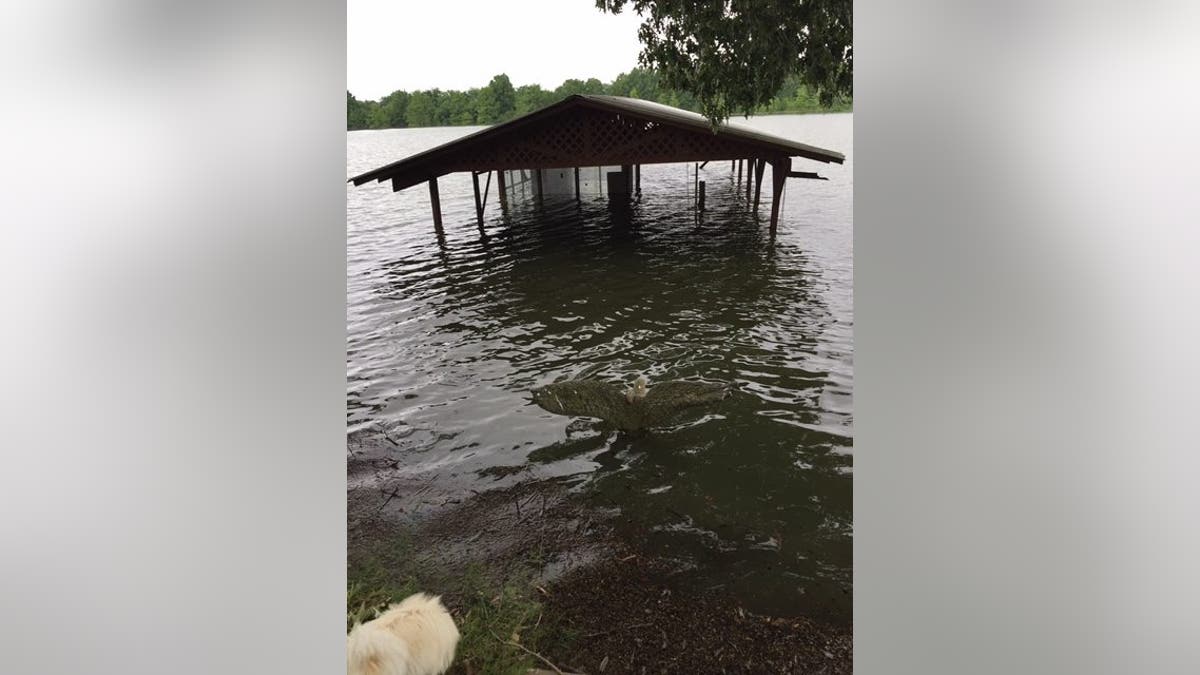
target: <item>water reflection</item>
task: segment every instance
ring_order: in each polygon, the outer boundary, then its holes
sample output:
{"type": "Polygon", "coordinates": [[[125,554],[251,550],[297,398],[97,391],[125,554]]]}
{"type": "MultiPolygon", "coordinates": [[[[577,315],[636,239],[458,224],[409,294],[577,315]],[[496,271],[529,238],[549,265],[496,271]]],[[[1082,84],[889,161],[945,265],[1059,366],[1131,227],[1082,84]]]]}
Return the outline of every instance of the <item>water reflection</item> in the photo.
{"type": "MultiPolygon", "coordinates": [[[[840,247],[848,213],[821,213],[837,227],[794,236],[786,229],[771,243],[764,220],[749,213],[731,180],[709,177],[706,213],[696,219],[685,171],[643,167],[642,197],[622,206],[602,197],[513,200],[502,210],[493,202],[482,238],[475,226],[470,186],[443,185],[446,237],[436,238],[424,202],[405,193],[386,199],[352,192],[348,326],[348,419],[351,427],[373,421],[404,422],[410,449],[425,461],[449,463],[462,471],[532,462],[550,473],[580,474],[579,497],[618,507],[640,527],[653,531],[651,546],[696,567],[704,580],[735,591],[752,608],[783,613],[799,611],[837,621],[850,621],[852,420],[848,259],[840,247]],[[717,407],[684,413],[672,427],[635,435],[616,432],[594,422],[554,416],[528,403],[529,389],[557,379],[583,376],[628,380],[640,372],[654,380],[691,379],[733,382],[737,390],[717,407]],[[397,208],[407,224],[395,225],[397,208]]],[[[793,204],[786,216],[799,221],[793,204]]]]}

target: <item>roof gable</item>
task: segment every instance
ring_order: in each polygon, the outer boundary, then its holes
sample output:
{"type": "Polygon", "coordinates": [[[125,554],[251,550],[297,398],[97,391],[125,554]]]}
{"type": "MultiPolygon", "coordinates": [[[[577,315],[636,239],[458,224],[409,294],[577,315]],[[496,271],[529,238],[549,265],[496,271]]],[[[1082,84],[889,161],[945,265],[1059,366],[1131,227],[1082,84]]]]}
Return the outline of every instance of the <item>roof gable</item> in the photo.
{"type": "Polygon", "coordinates": [[[687,162],[759,157],[764,158],[800,156],[819,161],[843,163],[843,154],[799,143],[744,127],[725,124],[714,130],[704,116],[660,104],[614,96],[575,95],[533,113],[474,133],[349,179],[357,186],[369,181],[391,180],[395,191],[450,172],[687,162]]]}

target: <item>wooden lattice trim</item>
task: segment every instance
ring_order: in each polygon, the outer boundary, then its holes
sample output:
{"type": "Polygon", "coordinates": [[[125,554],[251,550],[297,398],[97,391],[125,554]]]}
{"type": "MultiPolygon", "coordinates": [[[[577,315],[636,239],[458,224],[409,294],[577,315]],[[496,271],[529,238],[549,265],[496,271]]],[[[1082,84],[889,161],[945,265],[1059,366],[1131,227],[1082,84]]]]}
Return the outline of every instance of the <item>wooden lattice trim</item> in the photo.
{"type": "Polygon", "coordinates": [[[673,162],[737,159],[755,155],[755,149],[743,143],[713,134],[704,134],[677,128],[651,121],[598,111],[557,122],[552,121],[532,129],[525,129],[520,137],[465,150],[449,162],[448,169],[456,171],[525,168],[548,168],[557,166],[645,164],[673,162]]]}

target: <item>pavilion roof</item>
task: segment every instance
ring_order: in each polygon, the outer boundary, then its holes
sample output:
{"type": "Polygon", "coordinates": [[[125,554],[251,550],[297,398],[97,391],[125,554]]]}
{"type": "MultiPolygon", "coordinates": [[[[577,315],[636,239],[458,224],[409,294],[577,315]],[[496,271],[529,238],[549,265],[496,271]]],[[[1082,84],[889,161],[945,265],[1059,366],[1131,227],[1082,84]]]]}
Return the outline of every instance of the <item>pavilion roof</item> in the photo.
{"type": "Polygon", "coordinates": [[[845,155],[739,125],[722,124],[714,128],[705,116],[658,103],[624,97],[597,95],[573,95],[559,102],[510,121],[487,128],[351,178],[355,186],[371,181],[390,180],[395,191],[453,172],[625,165],[757,158],[774,162],[795,156],[827,163],[843,163],[845,155]]]}

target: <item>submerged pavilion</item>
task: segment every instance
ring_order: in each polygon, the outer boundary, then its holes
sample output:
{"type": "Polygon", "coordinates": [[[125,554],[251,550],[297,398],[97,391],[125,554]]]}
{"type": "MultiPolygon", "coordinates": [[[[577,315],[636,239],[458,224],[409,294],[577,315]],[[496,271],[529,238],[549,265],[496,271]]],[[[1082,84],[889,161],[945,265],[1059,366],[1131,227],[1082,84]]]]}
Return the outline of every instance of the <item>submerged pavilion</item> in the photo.
{"type": "Polygon", "coordinates": [[[473,180],[476,212],[480,231],[492,172],[496,172],[500,201],[504,205],[511,185],[526,184],[540,197],[552,172],[555,180],[573,173],[575,195],[580,193],[580,167],[621,167],[604,175],[609,195],[620,199],[640,190],[640,166],[644,164],[733,161],[740,175],[743,164],[747,168],[746,197],[750,200],[752,185],[754,210],[758,208],[765,167],[771,165],[772,203],[769,234],[776,235],[783,186],[787,178],[824,179],[813,172],[791,171],[792,157],[827,163],[843,164],[845,155],[738,125],[722,124],[714,128],[705,116],[661,104],[632,98],[601,95],[573,95],[557,103],[353,177],[349,181],[357,186],[372,181],[391,181],[393,192],[428,182],[435,226],[440,236],[442,224],[437,178],[453,172],[471,172],[473,180]],[[487,181],[481,194],[479,178],[486,174],[487,181]]]}

